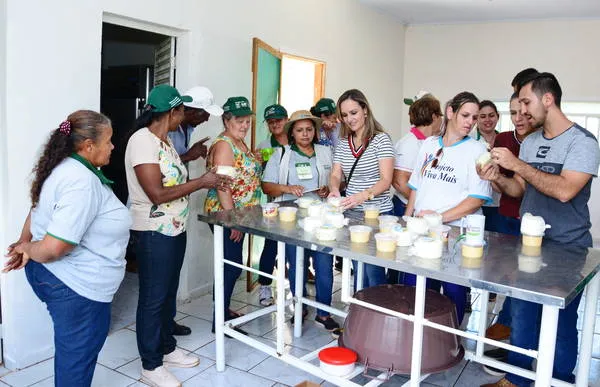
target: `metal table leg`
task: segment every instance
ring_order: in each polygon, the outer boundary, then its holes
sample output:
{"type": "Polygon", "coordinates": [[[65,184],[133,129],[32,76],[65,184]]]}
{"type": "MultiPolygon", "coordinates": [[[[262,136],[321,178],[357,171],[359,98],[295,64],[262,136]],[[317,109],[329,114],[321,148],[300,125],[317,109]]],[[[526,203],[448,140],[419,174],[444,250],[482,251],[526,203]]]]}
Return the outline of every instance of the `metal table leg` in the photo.
{"type": "Polygon", "coordinates": [[[294,337],[301,337],[302,333],[302,325],[303,321],[302,319],[303,305],[301,299],[303,297],[304,275],[304,248],[297,246],[296,249],[296,262],[295,285],[295,290],[296,300],[294,312],[294,337]]]}
{"type": "Polygon", "coordinates": [[[224,236],[224,231],[222,226],[215,225],[214,230],[214,289],[215,327],[216,362],[216,368],[218,372],[223,372],[225,368],[224,335],[223,329],[224,323],[224,236]]]}
{"type": "Polygon", "coordinates": [[[539,349],[538,353],[535,386],[538,387],[546,387],[551,385],[552,374],[554,359],[558,320],[559,314],[559,309],[555,306],[543,305],[543,308],[539,341],[539,349]]]}
{"type": "Polygon", "coordinates": [[[424,276],[417,275],[416,282],[415,299],[414,318],[413,335],[412,352],[410,382],[411,387],[417,387],[420,385],[421,373],[422,348],[424,309],[425,305],[426,279],[424,276]]]}
{"type": "Polygon", "coordinates": [[[284,337],[285,313],[285,301],[286,297],[285,292],[285,268],[286,264],[285,253],[285,243],[281,242],[277,242],[277,268],[276,289],[277,293],[276,304],[276,336],[277,354],[283,355],[285,346],[284,337]]]}
{"type": "Polygon", "coordinates": [[[586,288],[584,317],[582,330],[581,347],[579,353],[579,358],[576,381],[576,387],[587,387],[589,378],[590,365],[592,353],[593,340],[596,316],[596,309],[598,301],[598,294],[600,286],[600,275],[597,274],[590,282],[586,288]]]}

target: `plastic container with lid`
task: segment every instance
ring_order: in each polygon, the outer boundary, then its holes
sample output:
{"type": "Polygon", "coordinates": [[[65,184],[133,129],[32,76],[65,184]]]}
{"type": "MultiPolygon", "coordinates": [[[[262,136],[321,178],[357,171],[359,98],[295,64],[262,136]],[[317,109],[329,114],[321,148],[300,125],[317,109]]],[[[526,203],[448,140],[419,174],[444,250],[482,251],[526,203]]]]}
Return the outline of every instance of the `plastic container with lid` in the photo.
{"type": "Polygon", "coordinates": [[[379,216],[380,210],[380,206],[377,204],[363,204],[362,208],[363,208],[364,213],[364,217],[367,219],[375,219],[379,216]]]}
{"type": "Polygon", "coordinates": [[[310,204],[308,208],[308,215],[312,217],[320,217],[322,213],[324,205],[320,202],[315,202],[311,204],[310,204]]]}
{"type": "Polygon", "coordinates": [[[349,227],[351,238],[351,242],[356,243],[366,243],[369,241],[370,233],[373,229],[371,227],[362,225],[355,225],[349,227]]]}
{"type": "Polygon", "coordinates": [[[296,217],[296,213],[298,209],[295,207],[282,207],[280,208],[279,209],[279,217],[280,221],[285,222],[291,222],[295,221],[296,217]]]}
{"type": "Polygon", "coordinates": [[[354,371],[355,364],[358,359],[357,353],[350,349],[341,347],[330,347],[324,349],[319,352],[320,368],[325,372],[331,375],[340,376],[345,376],[354,371]]]}
{"type": "Polygon", "coordinates": [[[432,238],[436,238],[442,240],[443,242],[447,242],[448,240],[449,232],[451,228],[450,226],[444,225],[440,225],[429,229],[431,230],[430,231],[430,235],[432,238]]]}
{"type": "Polygon", "coordinates": [[[542,245],[543,235],[543,233],[541,236],[535,235],[529,235],[523,234],[522,237],[522,245],[527,246],[534,247],[538,247],[542,245]]]}
{"type": "Polygon", "coordinates": [[[343,199],[346,199],[343,197],[330,197],[327,199],[327,203],[335,207],[341,207],[341,203],[343,199]]]}
{"type": "Polygon", "coordinates": [[[315,234],[317,238],[318,239],[324,241],[334,241],[336,238],[336,234],[337,230],[334,226],[330,225],[324,225],[315,229],[315,234]]]}
{"type": "Polygon", "coordinates": [[[320,204],[321,202],[313,197],[307,196],[302,196],[304,197],[300,197],[294,202],[301,208],[306,209],[308,208],[314,203],[320,204]]]}
{"type": "Polygon", "coordinates": [[[266,204],[261,204],[262,209],[262,213],[264,217],[276,217],[278,213],[278,210],[279,204],[275,203],[264,203],[266,204]]]}
{"type": "Polygon", "coordinates": [[[396,249],[397,239],[396,235],[389,233],[375,233],[376,245],[376,250],[383,252],[395,252],[396,249]]]}
{"type": "Polygon", "coordinates": [[[461,252],[463,257],[470,258],[481,258],[483,255],[483,244],[474,245],[466,243],[462,243],[461,252]]]}

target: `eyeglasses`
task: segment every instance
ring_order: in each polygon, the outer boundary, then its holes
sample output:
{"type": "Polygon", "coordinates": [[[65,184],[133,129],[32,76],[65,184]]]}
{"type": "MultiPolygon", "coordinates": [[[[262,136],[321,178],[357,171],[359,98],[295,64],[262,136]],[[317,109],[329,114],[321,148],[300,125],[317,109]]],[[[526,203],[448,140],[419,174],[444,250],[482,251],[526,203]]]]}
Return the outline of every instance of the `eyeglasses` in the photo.
{"type": "Polygon", "coordinates": [[[443,154],[443,147],[436,152],[435,157],[431,165],[433,169],[434,168],[437,168],[438,164],[438,162],[441,158],[443,154]]]}

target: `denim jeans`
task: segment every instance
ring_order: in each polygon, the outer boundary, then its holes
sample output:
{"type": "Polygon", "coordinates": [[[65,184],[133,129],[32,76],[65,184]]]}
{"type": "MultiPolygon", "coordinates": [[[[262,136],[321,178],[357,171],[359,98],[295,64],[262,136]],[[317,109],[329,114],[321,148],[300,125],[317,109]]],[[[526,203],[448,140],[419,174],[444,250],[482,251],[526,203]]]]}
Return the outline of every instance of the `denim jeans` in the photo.
{"type": "MultiPolygon", "coordinates": [[[[444,291],[444,295],[451,299],[455,305],[457,313],[458,324],[460,325],[464,317],[467,298],[467,287],[447,282],[426,278],[426,288],[434,290],[439,292],[441,286],[444,291]]],[[[408,286],[416,286],[416,275],[408,273],[404,273],[404,284],[408,286]]]]}
{"type": "MultiPolygon", "coordinates": [[[[265,239],[263,249],[260,257],[259,266],[260,271],[272,274],[274,270],[276,262],[277,248],[277,241],[268,239],[265,239]]],[[[258,281],[260,285],[272,285],[272,279],[264,276],[259,276],[258,281]]]]}
{"type": "Polygon", "coordinates": [[[176,346],[176,341],[172,334],[175,314],[176,314],[176,298],[179,282],[180,273],[186,249],[186,232],[182,233],[176,236],[169,236],[153,231],[133,231],[136,238],[136,253],[138,264],[139,286],[139,295],[136,319],[136,332],[138,349],[141,357],[143,369],[152,370],[162,365],[163,355],[172,352],[176,346]]]}
{"type": "MultiPolygon", "coordinates": [[[[576,364],[578,351],[577,311],[581,298],[581,292],[566,308],[559,311],[555,354],[554,358],[553,377],[571,383],[575,381],[573,373],[576,364]]],[[[512,299],[511,306],[512,321],[510,343],[517,346],[528,349],[537,349],[540,329],[542,305],[518,299],[512,299]]],[[[532,363],[532,358],[515,352],[509,352],[507,363],[527,369],[531,369],[532,363]]],[[[506,379],[518,386],[527,386],[531,385],[531,380],[512,374],[507,374],[506,379]]]]}
{"type": "Polygon", "coordinates": [[[81,296],[77,294],[56,277],[41,264],[30,260],[25,269],[27,278],[33,290],[39,299],[45,303],[53,321],[55,354],[54,365],[55,387],[89,386],[91,385],[98,355],[106,339],[110,325],[111,311],[111,303],[97,302],[81,296]]]}
{"type": "MultiPolygon", "coordinates": [[[[224,266],[224,319],[226,321],[232,318],[229,312],[231,298],[235,284],[243,269],[226,264],[224,266]]],[[[224,244],[224,258],[231,261],[241,264],[243,264],[243,246],[245,235],[239,242],[235,242],[230,239],[231,233],[231,229],[227,228],[223,228],[224,244]]],[[[213,330],[214,328],[214,309],[213,311],[213,330]]],[[[211,231],[213,231],[213,226],[209,225],[211,231]]],[[[214,294],[214,287],[213,289],[213,296],[214,294]]]]}
{"type": "MultiPolygon", "coordinates": [[[[382,285],[387,283],[386,272],[385,268],[375,265],[363,263],[363,281],[362,285],[363,289],[374,286],[382,285]]],[[[357,274],[358,262],[352,259],[352,263],[354,271],[354,288],[356,293],[357,287],[357,274]]],[[[381,212],[380,215],[393,215],[393,211],[381,212]]]]}
{"type": "MultiPolygon", "coordinates": [[[[309,257],[313,256],[313,264],[315,271],[316,302],[331,306],[333,283],[333,256],[325,253],[304,249],[304,275],[303,286],[304,284],[303,294],[306,295],[306,282],[309,264],[309,257]]],[[[286,244],[286,260],[289,266],[289,279],[292,293],[295,297],[296,261],[296,245],[286,244]]],[[[326,317],[330,315],[329,312],[317,309],[317,315],[320,317],[326,317]]]]}

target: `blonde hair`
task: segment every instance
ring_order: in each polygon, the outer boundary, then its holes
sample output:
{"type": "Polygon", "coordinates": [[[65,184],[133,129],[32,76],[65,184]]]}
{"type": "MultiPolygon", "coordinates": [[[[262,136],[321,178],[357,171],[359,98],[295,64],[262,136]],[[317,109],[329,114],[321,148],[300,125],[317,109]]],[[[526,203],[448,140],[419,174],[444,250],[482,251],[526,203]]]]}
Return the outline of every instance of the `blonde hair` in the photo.
{"type": "Polygon", "coordinates": [[[364,109],[366,109],[365,125],[364,138],[370,139],[380,133],[385,133],[385,130],[381,124],[376,120],[365,95],[359,89],[350,89],[343,93],[339,98],[337,102],[337,115],[341,123],[340,138],[346,138],[350,134],[350,130],[345,123],[341,116],[341,103],[349,99],[356,102],[364,109]]]}

